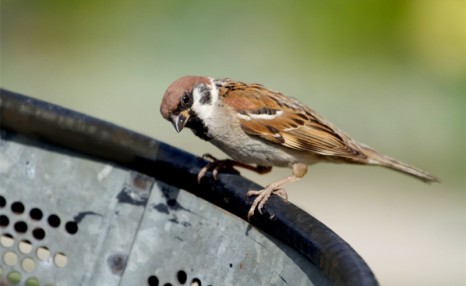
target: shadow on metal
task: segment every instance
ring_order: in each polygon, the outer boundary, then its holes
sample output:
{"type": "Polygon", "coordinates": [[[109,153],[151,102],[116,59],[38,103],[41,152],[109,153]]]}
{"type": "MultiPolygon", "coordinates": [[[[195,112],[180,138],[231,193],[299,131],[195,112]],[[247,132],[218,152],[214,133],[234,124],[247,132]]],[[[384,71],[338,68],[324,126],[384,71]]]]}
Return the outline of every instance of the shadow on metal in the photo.
{"type": "MultiPolygon", "coordinates": [[[[345,241],[319,221],[299,208],[276,197],[272,196],[265,206],[263,215],[254,214],[249,225],[245,220],[251,201],[246,199],[246,192],[251,189],[260,189],[258,185],[234,173],[220,173],[217,180],[213,180],[210,173],[198,185],[197,173],[208,162],[169,145],[101,120],[42,101],[1,89],[0,100],[0,124],[2,132],[1,146],[9,142],[22,146],[38,148],[58,154],[90,160],[102,165],[110,164],[131,173],[129,181],[145,190],[156,188],[160,192],[152,199],[150,191],[139,202],[132,192],[120,191],[117,195],[118,202],[138,206],[138,202],[147,209],[151,206],[152,216],[159,214],[171,214],[167,221],[161,223],[158,232],[167,231],[167,223],[184,224],[194,227],[190,230],[196,238],[195,220],[201,226],[217,215],[217,225],[202,237],[222,235],[221,230],[228,236],[228,231],[236,231],[241,236],[249,236],[271,254],[270,245],[275,245],[289,261],[296,263],[296,267],[301,270],[306,279],[296,277],[292,280],[284,274],[292,272],[274,273],[267,272],[252,274],[246,271],[241,279],[228,278],[226,273],[216,273],[217,277],[211,285],[245,285],[246,281],[251,285],[378,285],[375,277],[365,262],[345,241]],[[183,222],[171,211],[182,209],[194,199],[191,211],[194,215],[183,222]],[[243,219],[239,220],[230,214],[220,210],[207,211],[203,219],[204,202],[199,197],[243,219]],[[194,195],[179,195],[184,190],[194,195]],[[277,280],[263,277],[277,275],[277,280]],[[196,207],[200,212],[193,213],[196,207]]],[[[133,247],[121,258],[117,253],[107,256],[107,262],[120,274],[118,283],[122,285],[124,275],[129,275],[126,262],[132,263],[133,252],[150,252],[150,247],[134,237],[130,238],[133,247]]],[[[106,217],[95,210],[87,211],[83,208],[71,221],[78,225],[85,216],[106,217]]],[[[147,285],[158,285],[161,276],[160,271],[143,279],[147,285]]],[[[232,243],[230,251],[237,255],[247,252],[247,246],[232,243]]],[[[188,270],[181,270],[176,273],[179,284],[187,280],[190,274],[188,270]]],[[[266,252],[258,264],[276,263],[266,252]]],[[[236,262],[228,264],[227,268],[256,268],[236,262]]],[[[135,222],[133,232],[141,232],[145,219],[135,222]]],[[[175,236],[167,246],[166,255],[175,254],[171,248],[177,241],[175,236]]],[[[204,256],[202,247],[184,255],[204,256]]],[[[0,193],[4,200],[12,193],[3,186],[0,193]]],[[[77,277],[79,281],[91,281],[95,283],[98,279],[77,277]]],[[[72,195],[79,205],[80,198],[78,193],[72,195]]],[[[202,284],[193,278],[190,285],[202,284]]],[[[216,266],[205,266],[207,273],[216,266]]],[[[221,247],[218,240],[211,247],[221,247]]],[[[7,268],[3,268],[3,274],[5,278],[7,268]]],[[[1,235],[6,229],[0,227],[1,235]]],[[[185,239],[178,237],[180,244],[185,239]]],[[[270,271],[279,271],[271,266],[270,271]]],[[[4,212],[0,205],[0,215],[4,212]]],[[[232,260],[236,258],[224,254],[232,260]]]]}

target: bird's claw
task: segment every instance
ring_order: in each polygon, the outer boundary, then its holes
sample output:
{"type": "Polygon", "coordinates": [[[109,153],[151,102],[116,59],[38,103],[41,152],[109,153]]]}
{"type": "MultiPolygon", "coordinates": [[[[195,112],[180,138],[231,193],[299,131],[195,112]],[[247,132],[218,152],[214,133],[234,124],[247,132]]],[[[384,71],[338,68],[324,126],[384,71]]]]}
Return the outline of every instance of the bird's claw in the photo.
{"type": "Polygon", "coordinates": [[[223,160],[219,160],[210,154],[205,154],[201,157],[204,159],[210,161],[207,165],[202,168],[198,174],[197,179],[198,183],[200,183],[202,178],[204,177],[209,170],[213,169],[212,173],[214,180],[217,180],[217,177],[219,170],[227,168],[233,169],[234,170],[233,166],[235,165],[235,161],[229,160],[230,159],[223,160]]]}
{"type": "Polygon", "coordinates": [[[248,221],[250,221],[250,218],[254,215],[256,208],[261,215],[263,215],[262,210],[265,204],[271,195],[273,194],[277,195],[287,202],[288,198],[287,193],[284,189],[280,188],[276,189],[269,187],[264,188],[266,189],[260,190],[252,190],[247,192],[246,197],[257,196],[253,201],[251,206],[248,212],[247,217],[248,221]]]}

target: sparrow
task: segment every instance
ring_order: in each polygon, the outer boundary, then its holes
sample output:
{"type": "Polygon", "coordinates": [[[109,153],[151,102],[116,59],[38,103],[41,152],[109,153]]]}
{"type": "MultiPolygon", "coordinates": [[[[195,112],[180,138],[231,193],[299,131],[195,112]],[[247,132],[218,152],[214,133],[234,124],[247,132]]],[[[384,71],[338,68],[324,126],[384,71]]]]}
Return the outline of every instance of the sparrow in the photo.
{"type": "Polygon", "coordinates": [[[293,98],[255,83],[250,84],[228,79],[216,79],[204,76],[185,76],[171,83],[163,96],[160,108],[161,116],[172,123],[178,133],[186,127],[192,130],[194,134],[202,139],[210,142],[232,158],[218,161],[210,155],[206,157],[212,161],[199,174],[198,179],[201,179],[208,170],[215,165],[214,174],[225,165],[242,167],[262,174],[270,171],[272,166],[292,168],[292,175],[267,185],[263,190],[249,190],[247,196],[256,196],[248,212],[248,221],[257,209],[262,215],[262,208],[271,195],[275,194],[286,200],[287,194],[283,186],[301,179],[306,175],[309,165],[321,162],[347,163],[382,166],[413,176],[425,182],[438,182],[437,178],[421,170],[380,153],[366,145],[357,142],[344,132],[322,117],[311,108],[293,98]]]}

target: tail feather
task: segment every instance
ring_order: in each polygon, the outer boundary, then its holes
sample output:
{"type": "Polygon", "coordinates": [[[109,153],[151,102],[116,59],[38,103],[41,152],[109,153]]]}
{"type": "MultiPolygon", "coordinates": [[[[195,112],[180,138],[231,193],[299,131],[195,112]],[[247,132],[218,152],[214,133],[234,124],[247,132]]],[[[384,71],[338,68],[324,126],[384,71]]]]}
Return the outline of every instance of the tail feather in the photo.
{"type": "Polygon", "coordinates": [[[402,173],[410,175],[427,183],[440,182],[438,178],[420,169],[414,167],[390,157],[382,154],[374,150],[369,147],[362,145],[364,146],[360,146],[365,154],[368,155],[369,161],[368,163],[374,165],[378,165],[389,168],[402,173]]]}

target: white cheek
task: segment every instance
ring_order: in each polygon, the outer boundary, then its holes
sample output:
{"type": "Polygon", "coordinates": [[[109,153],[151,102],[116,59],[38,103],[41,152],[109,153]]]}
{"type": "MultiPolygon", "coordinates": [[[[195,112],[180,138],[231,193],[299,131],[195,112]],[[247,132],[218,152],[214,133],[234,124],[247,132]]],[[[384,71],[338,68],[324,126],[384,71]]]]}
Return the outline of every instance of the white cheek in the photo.
{"type": "Polygon", "coordinates": [[[202,104],[200,103],[202,95],[199,91],[199,88],[195,88],[193,91],[193,101],[192,110],[197,114],[199,118],[204,119],[212,118],[215,107],[218,101],[218,91],[214,84],[212,78],[211,80],[210,90],[211,96],[211,102],[207,104],[202,104]]]}

